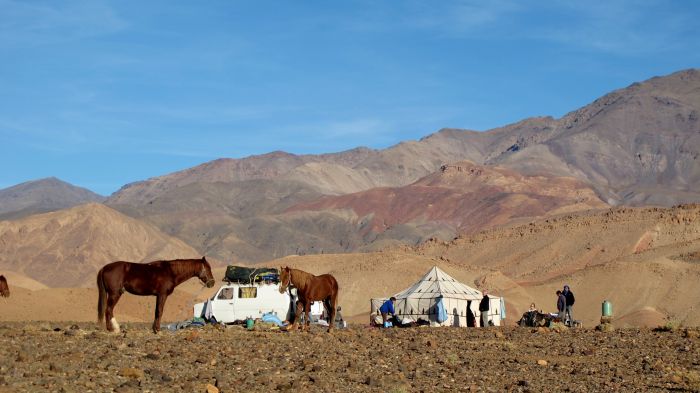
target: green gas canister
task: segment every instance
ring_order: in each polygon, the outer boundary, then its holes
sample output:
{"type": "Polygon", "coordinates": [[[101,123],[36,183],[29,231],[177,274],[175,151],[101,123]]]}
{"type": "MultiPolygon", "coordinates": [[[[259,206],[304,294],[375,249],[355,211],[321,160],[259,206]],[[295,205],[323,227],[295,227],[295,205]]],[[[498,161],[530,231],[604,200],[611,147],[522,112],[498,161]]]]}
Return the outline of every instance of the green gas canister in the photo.
{"type": "Polygon", "coordinates": [[[605,317],[611,317],[612,315],[612,303],[607,300],[604,300],[602,304],[602,316],[605,317]]]}

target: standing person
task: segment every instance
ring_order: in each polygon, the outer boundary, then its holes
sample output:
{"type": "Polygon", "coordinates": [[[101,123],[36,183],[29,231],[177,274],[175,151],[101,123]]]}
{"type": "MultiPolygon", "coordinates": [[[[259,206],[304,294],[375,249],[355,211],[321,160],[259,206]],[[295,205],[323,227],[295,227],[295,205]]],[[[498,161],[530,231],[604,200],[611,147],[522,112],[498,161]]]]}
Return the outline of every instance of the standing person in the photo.
{"type": "Polygon", "coordinates": [[[389,300],[385,301],[382,305],[379,310],[382,316],[383,326],[388,328],[387,323],[390,320],[389,315],[390,314],[393,316],[395,313],[394,305],[396,300],[396,298],[392,296],[389,300]]]}
{"type": "Polygon", "coordinates": [[[566,306],[566,298],[560,290],[556,290],[557,300],[557,304],[558,318],[562,323],[564,322],[566,306]]]}
{"type": "Polygon", "coordinates": [[[337,306],[335,319],[336,327],[339,328],[343,328],[347,327],[347,325],[343,318],[341,314],[341,306],[337,306]]]}
{"type": "Polygon", "coordinates": [[[575,302],[575,298],[573,293],[568,285],[564,285],[563,292],[562,292],[566,299],[566,306],[565,315],[568,319],[568,325],[573,326],[574,320],[572,314],[572,308],[575,302]]]}
{"type": "Polygon", "coordinates": [[[488,325],[488,312],[490,308],[490,301],[488,295],[488,291],[484,289],[483,293],[483,297],[479,305],[479,309],[481,317],[481,323],[482,327],[487,327],[488,325]]]}

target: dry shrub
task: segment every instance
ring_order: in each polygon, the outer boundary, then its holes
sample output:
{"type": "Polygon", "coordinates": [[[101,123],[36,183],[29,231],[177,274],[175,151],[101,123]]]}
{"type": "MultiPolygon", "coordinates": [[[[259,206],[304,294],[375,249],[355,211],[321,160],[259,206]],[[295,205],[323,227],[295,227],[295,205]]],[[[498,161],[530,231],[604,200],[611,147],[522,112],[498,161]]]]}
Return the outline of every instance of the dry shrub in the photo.
{"type": "Polygon", "coordinates": [[[654,331],[661,332],[674,332],[680,329],[681,325],[680,321],[675,319],[669,319],[665,324],[654,329],[654,331]]]}

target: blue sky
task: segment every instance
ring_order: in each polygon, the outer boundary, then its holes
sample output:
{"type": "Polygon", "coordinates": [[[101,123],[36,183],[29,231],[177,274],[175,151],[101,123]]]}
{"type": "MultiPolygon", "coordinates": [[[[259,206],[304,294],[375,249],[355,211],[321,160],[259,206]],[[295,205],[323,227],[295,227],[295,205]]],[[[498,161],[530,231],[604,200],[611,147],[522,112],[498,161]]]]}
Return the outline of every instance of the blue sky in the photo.
{"type": "Polygon", "coordinates": [[[444,127],[484,130],[538,115],[561,116],[610,91],[650,77],[700,65],[700,1],[508,1],[238,1],[0,1],[0,188],[51,175],[108,196],[126,183],[179,170],[220,157],[241,157],[278,150],[301,154],[339,151],[359,146],[384,148],[404,140],[417,139],[444,127]]]}

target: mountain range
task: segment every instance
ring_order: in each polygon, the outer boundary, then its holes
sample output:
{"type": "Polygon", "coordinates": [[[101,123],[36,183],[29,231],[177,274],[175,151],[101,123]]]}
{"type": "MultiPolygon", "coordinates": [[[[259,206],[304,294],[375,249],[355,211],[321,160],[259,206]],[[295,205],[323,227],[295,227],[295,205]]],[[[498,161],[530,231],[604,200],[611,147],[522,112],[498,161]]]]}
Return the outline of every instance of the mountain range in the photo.
{"type": "Polygon", "coordinates": [[[177,172],[127,184],[106,199],[53,178],[25,183],[0,191],[0,239],[5,238],[0,259],[0,268],[21,273],[48,286],[91,285],[90,277],[100,265],[111,259],[145,260],[159,256],[207,255],[220,263],[260,262],[291,255],[367,252],[405,245],[415,246],[431,240],[446,241],[494,228],[509,227],[565,214],[576,214],[617,206],[669,206],[700,201],[700,71],[691,69],[637,83],[615,91],[559,118],[535,117],[485,132],[446,128],[416,141],[406,141],[385,149],[358,148],[342,152],[317,155],[300,155],[278,152],[238,159],[222,158],[177,172]],[[82,218],[64,226],[56,213],[82,218]],[[82,243],[99,244],[98,250],[80,249],[82,243]],[[112,220],[121,233],[108,232],[112,220]],[[97,201],[103,205],[76,206],[97,201]]]}

